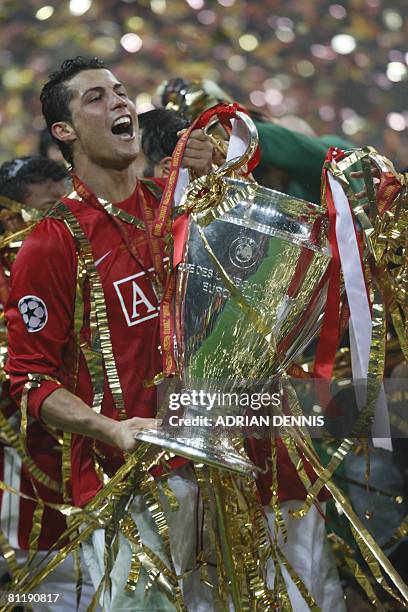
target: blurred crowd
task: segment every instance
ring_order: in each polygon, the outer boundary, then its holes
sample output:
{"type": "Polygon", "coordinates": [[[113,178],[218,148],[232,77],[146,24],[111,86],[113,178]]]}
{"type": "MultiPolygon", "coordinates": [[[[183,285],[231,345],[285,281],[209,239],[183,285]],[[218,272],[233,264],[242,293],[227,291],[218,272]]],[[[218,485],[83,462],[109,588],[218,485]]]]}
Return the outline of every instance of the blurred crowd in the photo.
{"type": "Polygon", "coordinates": [[[39,91],[47,76],[64,58],[79,54],[100,56],[130,87],[140,113],[149,110],[157,85],[173,76],[213,79],[235,99],[276,119],[296,116],[306,121],[316,134],[338,134],[360,146],[371,143],[403,169],[408,165],[408,142],[406,136],[408,121],[407,99],[408,23],[405,0],[250,0],[60,0],[5,0],[0,7],[2,38],[0,53],[0,163],[12,157],[37,153],[39,134],[44,125],[40,110],[39,91]]]}

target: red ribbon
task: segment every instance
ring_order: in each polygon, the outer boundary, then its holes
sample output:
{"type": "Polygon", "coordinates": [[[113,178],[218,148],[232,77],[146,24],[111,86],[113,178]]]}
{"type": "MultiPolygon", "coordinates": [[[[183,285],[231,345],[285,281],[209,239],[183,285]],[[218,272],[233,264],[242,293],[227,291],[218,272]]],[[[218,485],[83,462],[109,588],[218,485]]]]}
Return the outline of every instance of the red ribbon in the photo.
{"type": "Polygon", "coordinates": [[[344,157],[344,152],[338,149],[331,147],[328,151],[322,177],[323,183],[323,192],[326,196],[329,218],[329,239],[332,255],[332,260],[330,264],[330,278],[328,288],[327,298],[323,322],[316,354],[314,373],[317,378],[331,379],[339,339],[340,329],[340,258],[336,235],[336,211],[329,182],[326,164],[331,162],[334,158],[339,159],[344,157]]]}
{"type": "MultiPolygon", "coordinates": [[[[181,215],[173,224],[171,229],[171,212],[178,176],[187,142],[193,130],[205,127],[213,116],[218,116],[220,123],[229,130],[231,129],[231,119],[235,118],[238,108],[236,104],[222,103],[207,110],[198,117],[181,137],[178,142],[173,153],[168,178],[159,207],[152,234],[158,237],[170,237],[171,233],[173,238],[173,271],[169,274],[160,309],[160,327],[163,364],[163,370],[166,375],[174,374],[176,370],[173,341],[174,335],[174,327],[173,304],[175,289],[175,269],[182,260],[187,236],[188,222],[188,214],[181,215]]],[[[259,161],[260,156],[258,147],[257,151],[248,164],[248,172],[252,171],[259,161]]],[[[248,113],[245,109],[239,108],[243,112],[248,113]]]]}
{"type": "Polygon", "coordinates": [[[382,174],[379,186],[378,185],[377,196],[378,208],[381,216],[388,210],[397,196],[401,190],[401,184],[398,178],[391,171],[386,173],[382,174]]]}

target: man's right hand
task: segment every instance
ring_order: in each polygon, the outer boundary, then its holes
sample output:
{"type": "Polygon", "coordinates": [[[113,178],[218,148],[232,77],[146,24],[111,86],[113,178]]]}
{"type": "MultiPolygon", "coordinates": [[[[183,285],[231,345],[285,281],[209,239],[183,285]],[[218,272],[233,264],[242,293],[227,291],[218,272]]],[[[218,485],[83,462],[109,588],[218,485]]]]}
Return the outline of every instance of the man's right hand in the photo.
{"type": "Polygon", "coordinates": [[[123,451],[128,452],[134,451],[138,443],[134,436],[143,428],[157,427],[161,425],[161,421],[157,419],[135,417],[119,421],[95,412],[79,398],[64,388],[59,387],[44,400],[41,410],[41,417],[44,422],[57,429],[90,437],[112,446],[116,446],[123,451]]]}
{"type": "Polygon", "coordinates": [[[137,443],[135,437],[137,433],[146,428],[158,428],[161,424],[161,420],[152,418],[146,418],[135,417],[121,421],[114,421],[112,436],[115,445],[125,452],[130,452],[136,449],[137,443]]]}

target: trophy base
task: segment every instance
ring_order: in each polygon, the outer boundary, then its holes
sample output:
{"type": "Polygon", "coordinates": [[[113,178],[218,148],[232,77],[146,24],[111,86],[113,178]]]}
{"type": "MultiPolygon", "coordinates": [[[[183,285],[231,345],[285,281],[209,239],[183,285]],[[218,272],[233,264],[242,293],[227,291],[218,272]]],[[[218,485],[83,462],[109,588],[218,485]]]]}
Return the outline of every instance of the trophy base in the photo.
{"type": "Polygon", "coordinates": [[[192,460],[197,463],[203,463],[217,468],[231,471],[244,476],[253,476],[257,471],[257,467],[247,458],[238,453],[227,438],[222,436],[215,439],[198,435],[194,438],[176,437],[172,427],[171,435],[165,429],[145,429],[141,431],[135,436],[137,440],[156,445],[165,448],[175,454],[192,460]]]}

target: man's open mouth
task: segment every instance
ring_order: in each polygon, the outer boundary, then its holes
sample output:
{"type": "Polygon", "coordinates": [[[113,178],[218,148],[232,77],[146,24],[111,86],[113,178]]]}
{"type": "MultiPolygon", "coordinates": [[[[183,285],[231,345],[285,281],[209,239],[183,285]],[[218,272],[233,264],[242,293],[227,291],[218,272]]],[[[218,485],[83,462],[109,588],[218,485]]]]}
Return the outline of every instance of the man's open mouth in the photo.
{"type": "Polygon", "coordinates": [[[116,119],[113,123],[111,130],[114,135],[124,135],[130,137],[134,136],[133,122],[130,115],[126,115],[116,119]]]}

